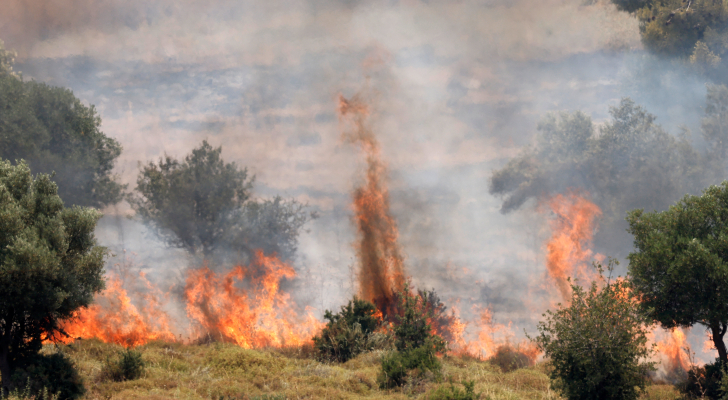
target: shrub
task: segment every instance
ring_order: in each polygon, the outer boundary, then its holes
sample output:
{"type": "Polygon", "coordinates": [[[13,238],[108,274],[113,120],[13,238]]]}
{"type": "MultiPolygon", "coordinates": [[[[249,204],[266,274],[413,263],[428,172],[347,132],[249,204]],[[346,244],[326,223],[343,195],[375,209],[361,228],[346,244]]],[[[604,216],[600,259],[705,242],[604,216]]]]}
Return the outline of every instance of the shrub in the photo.
{"type": "Polygon", "coordinates": [[[696,398],[721,399],[721,395],[727,392],[722,389],[723,383],[723,375],[720,362],[717,358],[714,363],[708,363],[702,366],[692,365],[687,372],[687,380],[676,385],[677,389],[688,399],[696,398]]]}
{"type": "Polygon", "coordinates": [[[461,384],[464,388],[464,391],[454,385],[452,379],[448,385],[443,385],[439,387],[428,396],[427,397],[428,400],[477,400],[482,397],[482,393],[475,393],[475,381],[462,381],[461,384]]]}
{"type": "MultiPolygon", "coordinates": [[[[393,317],[394,326],[395,344],[398,351],[404,351],[421,347],[427,344],[433,347],[434,352],[442,352],[446,350],[446,344],[440,336],[434,334],[433,329],[429,321],[433,321],[433,309],[428,307],[427,297],[410,293],[409,287],[409,283],[406,283],[404,289],[396,294],[397,308],[402,313],[393,317]]],[[[433,290],[430,294],[436,298],[433,290]]]]}
{"type": "MultiPolygon", "coordinates": [[[[647,322],[640,310],[638,302],[630,295],[626,282],[621,279],[613,282],[607,277],[601,290],[597,282],[593,282],[588,292],[576,285],[572,285],[571,306],[562,306],[555,312],[549,311],[545,314],[546,320],[539,323],[540,334],[534,341],[551,361],[550,377],[555,388],[568,400],[604,399],[636,400],[646,386],[647,373],[654,369],[654,363],[643,362],[652,353],[646,346],[647,322]]],[[[614,263],[611,259],[607,268],[611,273],[614,263]]],[[[603,275],[603,266],[595,264],[599,272],[603,275]]]]}
{"type": "Polygon", "coordinates": [[[102,369],[101,375],[101,379],[106,379],[118,382],[137,379],[141,377],[145,366],[141,352],[129,348],[122,352],[121,353],[121,357],[116,360],[107,359],[102,369]]]}
{"type": "MultiPolygon", "coordinates": [[[[401,313],[394,318],[394,331],[396,351],[382,358],[382,370],[378,379],[381,388],[390,388],[402,385],[407,382],[409,374],[413,374],[418,377],[422,377],[429,371],[439,378],[441,369],[441,364],[435,354],[446,351],[446,343],[441,337],[435,334],[429,322],[433,316],[431,309],[428,309],[426,298],[420,295],[411,294],[408,282],[404,287],[403,291],[396,294],[397,308],[401,313]]],[[[430,292],[434,295],[434,291],[430,292]]]]}
{"type": "Polygon", "coordinates": [[[355,297],[354,299],[349,301],[347,305],[342,307],[340,313],[334,314],[328,309],[323,317],[328,321],[326,326],[322,331],[321,335],[313,338],[315,348],[320,358],[329,361],[344,362],[364,352],[370,351],[389,342],[381,334],[375,335],[374,331],[380,326],[381,322],[375,315],[377,310],[373,304],[355,297]]]}
{"type": "Polygon", "coordinates": [[[13,371],[11,379],[12,385],[16,390],[19,397],[30,397],[43,398],[54,397],[60,400],[80,398],[85,392],[83,382],[71,360],[61,353],[47,354],[36,354],[13,371]]]}
{"type": "Polygon", "coordinates": [[[509,344],[505,344],[497,348],[496,353],[488,360],[493,364],[499,366],[503,372],[510,372],[514,370],[527,367],[532,365],[532,360],[528,356],[509,344]]]}
{"type": "Polygon", "coordinates": [[[411,374],[417,377],[424,377],[428,371],[439,377],[442,366],[434,351],[432,346],[423,346],[403,351],[396,351],[384,356],[381,363],[382,369],[378,377],[378,381],[381,388],[391,388],[404,385],[411,374]]]}

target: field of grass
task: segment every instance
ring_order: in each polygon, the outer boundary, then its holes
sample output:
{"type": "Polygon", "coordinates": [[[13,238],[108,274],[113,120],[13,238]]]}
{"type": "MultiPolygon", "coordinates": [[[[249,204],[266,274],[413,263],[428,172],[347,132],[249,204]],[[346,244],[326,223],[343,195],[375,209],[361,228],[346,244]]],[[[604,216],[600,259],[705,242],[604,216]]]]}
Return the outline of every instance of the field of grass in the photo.
{"type": "MultiPolygon", "coordinates": [[[[397,390],[380,390],[376,382],[382,351],[366,353],[343,364],[322,363],[314,359],[310,348],[247,350],[230,344],[218,343],[190,345],[176,343],[154,342],[138,348],[146,365],[140,379],[121,382],[115,382],[104,377],[103,369],[108,360],[117,359],[124,348],[94,340],[81,340],[69,345],[47,346],[44,351],[63,351],[74,361],[84,379],[87,390],[86,399],[271,399],[426,399],[439,386],[445,384],[426,380],[419,381],[397,390]]],[[[447,356],[442,359],[445,380],[474,380],[476,391],[484,393],[482,399],[560,399],[552,390],[542,364],[505,373],[496,365],[469,357],[447,356]]],[[[670,385],[653,385],[643,399],[678,399],[678,394],[670,385]]]]}

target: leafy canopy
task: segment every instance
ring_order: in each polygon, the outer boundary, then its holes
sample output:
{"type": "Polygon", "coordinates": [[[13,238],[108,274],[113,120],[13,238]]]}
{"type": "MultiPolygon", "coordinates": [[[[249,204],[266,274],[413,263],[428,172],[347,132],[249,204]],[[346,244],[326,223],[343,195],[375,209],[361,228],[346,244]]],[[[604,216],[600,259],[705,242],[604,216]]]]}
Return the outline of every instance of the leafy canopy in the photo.
{"type": "Polygon", "coordinates": [[[72,316],[75,310],[90,305],[94,294],[103,288],[104,282],[102,277],[105,249],[96,245],[93,232],[100,215],[98,211],[82,207],[65,208],[57,192],[57,188],[48,175],[40,174],[34,179],[28,166],[23,161],[14,167],[9,161],[0,160],[0,288],[0,370],[4,387],[8,387],[12,370],[23,365],[24,361],[34,356],[41,347],[42,341],[62,334],[59,329],[59,322],[72,316]]]}
{"type": "Polygon", "coordinates": [[[372,350],[379,344],[373,335],[381,324],[381,319],[376,316],[376,307],[372,303],[356,298],[349,301],[347,305],[341,307],[340,312],[335,314],[327,309],[323,318],[328,321],[321,333],[313,338],[314,346],[322,359],[340,362],[345,362],[361,353],[372,350]]]}
{"type": "Polygon", "coordinates": [[[227,250],[250,257],[258,248],[269,254],[276,253],[284,259],[292,257],[296,249],[299,231],[308,219],[301,204],[278,197],[271,200],[255,201],[250,199],[254,178],[248,176],[247,168],[240,169],[235,163],[227,163],[221,158],[222,147],[213,148],[207,141],[203,142],[181,161],[166,156],[157,163],[151,162],[141,168],[137,181],[137,196],[131,197],[130,202],[138,214],[155,228],[158,234],[171,245],[208,258],[217,250],[227,250]]]}
{"type": "Polygon", "coordinates": [[[121,200],[124,186],[118,183],[112,172],[115,161],[121,153],[121,145],[115,140],[106,136],[99,128],[101,120],[93,106],[87,107],[68,89],[51,86],[33,81],[25,81],[12,71],[13,54],[5,50],[0,42],[0,157],[12,161],[25,160],[34,173],[55,173],[52,178],[58,185],[60,194],[66,204],[99,207],[114,204],[121,200]]]}
{"type": "Polygon", "coordinates": [[[660,55],[682,58],[693,64],[701,71],[723,79],[727,78],[724,70],[726,65],[724,60],[728,52],[728,2],[721,0],[612,0],[619,10],[632,13],[638,18],[642,42],[647,50],[660,55]]]}
{"type": "MultiPolygon", "coordinates": [[[[629,295],[627,283],[623,280],[611,281],[608,277],[602,288],[595,280],[587,290],[573,283],[570,305],[543,314],[546,319],[538,324],[539,335],[533,340],[551,361],[550,377],[556,389],[569,400],[609,399],[637,399],[646,386],[647,372],[653,369],[653,363],[643,361],[651,354],[646,345],[648,331],[636,300],[629,295]]],[[[597,265],[601,273],[603,267],[597,265]]],[[[607,269],[612,270],[611,262],[607,269]]]]}
{"type": "Polygon", "coordinates": [[[617,107],[610,108],[611,119],[599,127],[583,112],[547,114],[540,122],[534,144],[491,175],[489,193],[503,197],[501,212],[509,212],[517,209],[530,199],[537,199],[556,193],[563,193],[574,187],[587,191],[604,213],[596,239],[598,243],[609,242],[608,251],[618,252],[629,245],[618,233],[625,229],[624,215],[629,210],[640,207],[651,209],[663,209],[686,192],[696,192],[713,178],[705,158],[695,150],[685,136],[677,138],[669,134],[655,123],[655,117],[626,97],[617,107]]]}
{"type": "Polygon", "coordinates": [[[421,291],[411,294],[409,282],[406,282],[402,291],[396,293],[396,309],[398,313],[392,316],[396,351],[389,354],[382,358],[382,370],[378,377],[380,388],[390,388],[404,385],[412,374],[423,378],[428,372],[440,379],[442,365],[436,355],[447,350],[446,341],[434,331],[431,323],[438,315],[438,311],[444,311],[439,302],[439,297],[432,291],[421,291]]]}
{"type": "Polygon", "coordinates": [[[628,214],[629,230],[634,236],[634,251],[628,257],[630,262],[629,271],[634,292],[650,317],[665,328],[684,327],[700,324],[709,329],[721,362],[728,361],[723,337],[728,326],[728,238],[728,180],[721,185],[707,187],[701,196],[686,196],[666,211],[645,213],[642,209],[632,211],[628,214]]]}

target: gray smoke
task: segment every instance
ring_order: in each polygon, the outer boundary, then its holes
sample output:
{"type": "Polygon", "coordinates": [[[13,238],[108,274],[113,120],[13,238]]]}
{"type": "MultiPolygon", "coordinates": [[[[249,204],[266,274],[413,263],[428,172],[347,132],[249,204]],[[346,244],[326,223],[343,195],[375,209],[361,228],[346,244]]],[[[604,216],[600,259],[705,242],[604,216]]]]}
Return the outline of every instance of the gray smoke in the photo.
{"type": "MultiPolygon", "coordinates": [[[[337,94],[349,96],[362,90],[372,93],[374,127],[389,165],[392,209],[399,222],[401,241],[409,271],[416,285],[436,289],[445,301],[457,302],[466,317],[472,304],[491,304],[498,321],[514,320],[522,328],[533,328],[534,314],[525,300],[544,273],[544,241],[548,236],[547,218],[529,206],[508,215],[500,214],[501,200],[488,192],[489,176],[531,143],[541,116],[550,111],[581,110],[601,125],[622,96],[631,96],[653,114],[671,135],[683,123],[696,131],[706,90],[703,82],[673,66],[642,53],[636,20],[604,1],[560,0],[464,0],[452,2],[400,1],[170,1],[65,0],[56,2],[11,0],[0,17],[0,38],[20,53],[19,69],[25,77],[69,87],[85,102],[96,105],[103,119],[103,132],[119,140],[125,148],[116,170],[133,188],[139,163],[167,154],[180,159],[204,139],[223,148],[223,158],[249,168],[257,177],[255,195],[266,199],[280,194],[307,204],[322,217],[309,223],[300,239],[295,264],[301,279],[297,285],[299,297],[320,310],[336,308],[356,291],[353,280],[355,235],[350,202],[364,164],[357,149],[342,142],[335,110],[337,94]]],[[[186,257],[155,240],[138,221],[123,219],[131,211],[122,203],[117,209],[109,209],[100,227],[100,239],[117,252],[126,248],[162,280],[172,280],[186,257]]]]}

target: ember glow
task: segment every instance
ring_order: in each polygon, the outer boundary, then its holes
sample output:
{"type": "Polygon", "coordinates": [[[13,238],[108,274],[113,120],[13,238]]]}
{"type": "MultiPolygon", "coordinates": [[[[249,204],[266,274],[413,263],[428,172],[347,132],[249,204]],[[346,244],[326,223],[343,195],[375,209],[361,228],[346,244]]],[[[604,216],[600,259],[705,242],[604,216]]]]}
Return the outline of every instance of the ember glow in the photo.
{"type": "Polygon", "coordinates": [[[394,311],[394,292],[403,290],[405,279],[403,259],[398,243],[399,234],[396,223],[389,210],[389,195],[386,183],[387,168],[381,157],[379,144],[373,132],[368,125],[369,107],[359,98],[346,99],[340,95],[338,111],[339,118],[346,127],[344,138],[351,143],[358,144],[366,157],[367,167],[364,184],[355,189],[353,196],[354,219],[359,235],[359,242],[355,245],[360,264],[359,277],[359,287],[360,297],[372,302],[386,315],[394,311]]]}
{"type": "Polygon", "coordinates": [[[280,290],[281,280],[295,277],[294,269],[274,256],[266,256],[259,250],[255,259],[248,267],[238,266],[226,274],[216,274],[207,267],[190,272],[187,278],[185,289],[188,316],[197,325],[195,329],[196,336],[210,335],[213,339],[234,343],[245,348],[295,346],[310,342],[312,337],[321,329],[322,325],[309,309],[304,316],[300,316],[296,307],[288,294],[280,290]],[[247,289],[242,288],[242,283],[247,283],[247,289]]]}

